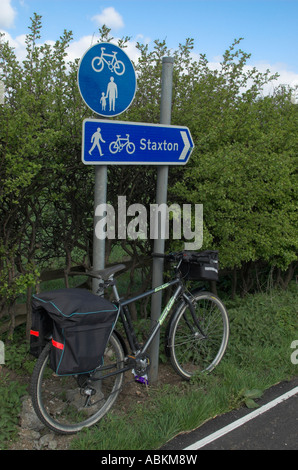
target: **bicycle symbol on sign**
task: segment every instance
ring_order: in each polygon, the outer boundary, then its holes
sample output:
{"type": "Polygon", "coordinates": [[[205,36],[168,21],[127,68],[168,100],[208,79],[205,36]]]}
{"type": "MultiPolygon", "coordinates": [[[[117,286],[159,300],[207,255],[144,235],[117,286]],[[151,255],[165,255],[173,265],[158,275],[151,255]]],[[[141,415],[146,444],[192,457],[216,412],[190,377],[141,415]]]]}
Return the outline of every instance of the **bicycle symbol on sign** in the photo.
{"type": "Polygon", "coordinates": [[[93,58],[92,63],[92,67],[95,72],[101,72],[106,64],[107,64],[110,71],[115,73],[119,76],[123,75],[125,71],[125,67],[124,63],[116,58],[117,52],[118,51],[114,51],[112,54],[104,53],[105,49],[103,46],[101,49],[101,55],[93,58]]]}
{"type": "Polygon", "coordinates": [[[129,134],[126,134],[126,138],[121,138],[121,136],[117,134],[117,140],[110,143],[109,148],[110,152],[113,154],[117,153],[122,151],[125,146],[128,154],[133,154],[135,151],[135,145],[134,143],[129,141],[129,134]]]}

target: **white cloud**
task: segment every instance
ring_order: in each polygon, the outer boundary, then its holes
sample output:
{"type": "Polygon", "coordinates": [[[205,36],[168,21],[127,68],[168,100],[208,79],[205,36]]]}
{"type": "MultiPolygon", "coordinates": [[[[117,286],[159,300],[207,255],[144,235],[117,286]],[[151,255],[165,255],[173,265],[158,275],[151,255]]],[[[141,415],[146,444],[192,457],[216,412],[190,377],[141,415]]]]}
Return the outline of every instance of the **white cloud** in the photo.
{"type": "Polygon", "coordinates": [[[0,29],[0,32],[5,34],[2,40],[3,41],[8,41],[9,45],[13,48],[17,58],[19,61],[23,61],[25,59],[26,55],[26,44],[25,42],[26,36],[25,34],[17,36],[18,37],[14,38],[6,31],[0,29]]]}
{"type": "MultiPolygon", "coordinates": [[[[279,85],[288,85],[292,87],[298,86],[298,73],[291,71],[288,65],[283,63],[276,63],[272,64],[264,62],[260,62],[252,65],[245,65],[245,71],[251,70],[255,66],[257,70],[264,73],[268,68],[272,74],[277,73],[280,75],[278,79],[271,82],[263,88],[264,95],[272,94],[279,85]]],[[[99,33],[85,36],[76,41],[71,41],[67,51],[67,61],[73,61],[81,58],[88,49],[99,41],[99,33]]],[[[0,31],[5,34],[4,38],[12,46],[19,61],[23,61],[26,56],[26,51],[25,34],[14,37],[5,30],[1,28],[2,16],[0,17],[0,31]]],[[[137,63],[140,53],[136,46],[138,41],[148,44],[151,44],[151,39],[140,34],[128,42],[125,51],[131,60],[135,63],[137,63]]],[[[211,70],[221,69],[220,63],[223,57],[217,56],[207,64],[211,70]]],[[[116,13],[114,19],[118,16],[113,7],[104,9],[102,13],[108,16],[109,12],[116,13]]],[[[0,0],[0,16],[3,11],[3,5],[11,5],[7,0],[0,0]]],[[[199,55],[193,51],[191,54],[193,60],[199,60],[199,55]]],[[[112,42],[117,45],[119,37],[115,37],[112,42]]],[[[53,45],[54,41],[47,40],[47,43],[53,45]]],[[[114,22],[119,25],[120,23],[114,22]]]]}
{"type": "Polygon", "coordinates": [[[136,64],[137,64],[138,60],[141,56],[140,52],[136,47],[136,41],[129,41],[127,45],[127,48],[124,49],[125,52],[133,63],[136,64]]]}
{"type": "MultiPolygon", "coordinates": [[[[278,78],[270,82],[263,87],[263,95],[271,95],[278,86],[283,85],[289,86],[293,88],[298,86],[298,73],[294,72],[290,70],[288,65],[284,63],[276,63],[272,64],[265,62],[260,62],[253,64],[244,66],[244,72],[250,71],[255,67],[259,72],[264,73],[268,70],[270,71],[270,75],[279,74],[278,78]]],[[[219,56],[215,56],[208,64],[208,68],[211,70],[220,70],[223,57],[219,56]]],[[[191,55],[193,59],[199,61],[200,56],[196,53],[192,52],[191,55]]]]}
{"type": "Polygon", "coordinates": [[[92,20],[95,21],[98,26],[101,26],[105,24],[106,26],[112,29],[116,30],[120,29],[124,27],[124,22],[122,16],[116,11],[114,7],[108,7],[104,9],[103,9],[101,14],[93,16],[92,20]]]}
{"type": "Polygon", "coordinates": [[[12,7],[11,2],[11,0],[1,0],[0,5],[0,28],[10,28],[14,25],[14,21],[16,14],[16,10],[12,7]]]}
{"type": "MultiPolygon", "coordinates": [[[[99,37],[94,35],[88,35],[82,37],[76,41],[71,41],[69,46],[66,51],[67,53],[66,62],[72,62],[76,59],[80,59],[90,47],[94,45],[99,41],[99,37]]],[[[3,40],[8,42],[10,46],[14,48],[14,51],[18,60],[21,62],[25,59],[27,54],[25,41],[26,35],[21,35],[14,38],[6,31],[0,29],[0,32],[5,34],[3,40]]],[[[137,63],[140,53],[136,47],[137,41],[132,40],[127,43],[127,46],[124,50],[130,59],[135,63],[137,63]]],[[[120,38],[114,38],[112,42],[117,45],[120,38]]],[[[55,42],[50,40],[44,42],[53,46],[55,42]]],[[[40,46],[43,43],[39,43],[40,46]]]]}
{"type": "MultiPolygon", "coordinates": [[[[78,58],[80,59],[89,48],[97,43],[99,39],[98,36],[94,36],[88,35],[90,36],[85,36],[81,38],[77,41],[72,41],[67,51],[67,61],[73,61],[78,58]]],[[[140,58],[140,53],[136,47],[137,41],[131,40],[127,43],[127,47],[123,50],[134,63],[137,63],[139,56],[140,58]]],[[[120,38],[113,38],[112,43],[117,45],[120,38]]]]}
{"type": "Polygon", "coordinates": [[[279,77],[275,80],[269,84],[265,88],[268,93],[272,93],[277,86],[282,85],[288,85],[292,87],[298,86],[298,74],[288,69],[287,64],[279,63],[272,64],[264,63],[259,63],[254,66],[261,72],[265,72],[268,68],[272,74],[278,73],[279,77]]]}
{"type": "Polygon", "coordinates": [[[67,61],[73,62],[76,58],[81,58],[86,51],[93,45],[97,42],[93,35],[89,35],[88,36],[84,36],[77,41],[72,41],[69,46],[67,50],[67,61]]]}

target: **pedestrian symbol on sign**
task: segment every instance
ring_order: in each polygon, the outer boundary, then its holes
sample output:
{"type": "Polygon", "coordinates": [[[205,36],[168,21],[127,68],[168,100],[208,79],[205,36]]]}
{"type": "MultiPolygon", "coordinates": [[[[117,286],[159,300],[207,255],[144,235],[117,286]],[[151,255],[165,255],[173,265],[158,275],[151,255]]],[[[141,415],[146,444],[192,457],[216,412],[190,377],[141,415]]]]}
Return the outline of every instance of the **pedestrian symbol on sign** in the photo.
{"type": "Polygon", "coordinates": [[[111,112],[111,110],[115,111],[115,101],[118,97],[118,93],[117,84],[114,82],[114,78],[112,77],[111,76],[110,81],[107,87],[107,93],[106,98],[109,98],[109,106],[111,112]]]}
{"type": "Polygon", "coordinates": [[[106,100],[108,97],[109,101],[109,111],[115,111],[115,104],[116,100],[118,97],[118,90],[117,85],[114,81],[114,77],[111,77],[108,85],[106,95],[103,91],[101,96],[100,101],[102,107],[102,111],[105,111],[106,107],[106,100]]]}
{"type": "Polygon", "coordinates": [[[91,155],[93,150],[97,146],[100,156],[103,156],[103,151],[102,153],[101,147],[99,141],[100,141],[103,143],[105,143],[101,135],[101,129],[98,127],[96,132],[92,135],[91,139],[91,143],[94,143],[89,151],[90,156],[91,155]]]}

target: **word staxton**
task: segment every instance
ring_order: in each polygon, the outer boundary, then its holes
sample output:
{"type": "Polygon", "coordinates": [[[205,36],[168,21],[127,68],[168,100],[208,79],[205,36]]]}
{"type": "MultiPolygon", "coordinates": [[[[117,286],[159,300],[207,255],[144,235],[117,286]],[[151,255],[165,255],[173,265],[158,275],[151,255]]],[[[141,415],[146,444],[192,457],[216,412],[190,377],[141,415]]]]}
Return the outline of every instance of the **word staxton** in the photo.
{"type": "Polygon", "coordinates": [[[151,150],[156,151],[154,150],[161,151],[178,151],[179,147],[178,143],[167,142],[165,139],[163,142],[157,142],[153,141],[152,143],[150,139],[141,138],[140,143],[140,150],[151,150]]]}

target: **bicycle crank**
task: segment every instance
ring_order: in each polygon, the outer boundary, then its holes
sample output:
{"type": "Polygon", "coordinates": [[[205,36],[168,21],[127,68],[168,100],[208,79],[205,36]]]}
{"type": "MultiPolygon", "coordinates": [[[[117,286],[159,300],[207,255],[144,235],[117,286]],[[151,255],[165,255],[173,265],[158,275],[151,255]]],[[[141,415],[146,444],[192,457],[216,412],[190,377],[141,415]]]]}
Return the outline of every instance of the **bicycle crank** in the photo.
{"type": "Polygon", "coordinates": [[[141,355],[136,357],[134,356],[128,356],[129,362],[132,368],[132,372],[135,378],[135,381],[148,385],[148,373],[150,366],[150,360],[149,356],[145,355],[141,355]]]}

